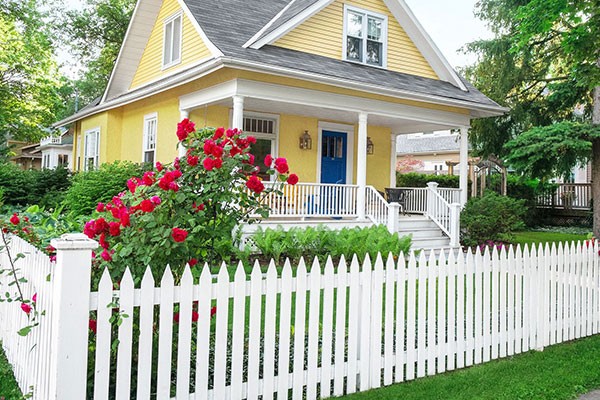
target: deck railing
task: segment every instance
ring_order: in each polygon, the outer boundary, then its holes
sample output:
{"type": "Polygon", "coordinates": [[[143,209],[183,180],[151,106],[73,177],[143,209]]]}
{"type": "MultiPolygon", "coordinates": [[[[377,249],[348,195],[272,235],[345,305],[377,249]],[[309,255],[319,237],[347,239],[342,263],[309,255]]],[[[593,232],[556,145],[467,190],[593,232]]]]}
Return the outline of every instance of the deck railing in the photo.
{"type": "Polygon", "coordinates": [[[450,237],[450,246],[457,246],[459,242],[459,227],[460,207],[460,203],[450,203],[439,193],[437,188],[438,184],[434,182],[429,182],[427,190],[427,214],[432,221],[447,235],[450,237]]]}
{"type": "Polygon", "coordinates": [[[555,191],[545,193],[537,197],[537,205],[541,207],[550,207],[568,209],[591,209],[592,190],[591,183],[569,183],[567,184],[558,184],[555,191]]]}
{"type": "MultiPolygon", "coordinates": [[[[299,183],[293,186],[286,184],[282,185],[280,193],[270,193],[265,197],[263,201],[270,209],[270,217],[293,217],[297,218],[314,217],[331,217],[335,218],[352,217],[357,217],[357,200],[358,185],[353,185],[310,183],[299,183]]],[[[276,183],[267,183],[264,185],[272,187],[276,183]]]]}
{"type": "Polygon", "coordinates": [[[389,214],[389,204],[377,190],[372,186],[366,186],[366,198],[365,205],[366,209],[365,215],[372,221],[377,224],[388,224],[389,214]]]}
{"type": "MultiPolygon", "coordinates": [[[[402,187],[397,189],[406,190],[405,211],[411,213],[427,213],[427,194],[428,188],[418,188],[402,187]]],[[[438,188],[436,192],[450,204],[460,202],[460,189],[452,188],[438,188]]]]}

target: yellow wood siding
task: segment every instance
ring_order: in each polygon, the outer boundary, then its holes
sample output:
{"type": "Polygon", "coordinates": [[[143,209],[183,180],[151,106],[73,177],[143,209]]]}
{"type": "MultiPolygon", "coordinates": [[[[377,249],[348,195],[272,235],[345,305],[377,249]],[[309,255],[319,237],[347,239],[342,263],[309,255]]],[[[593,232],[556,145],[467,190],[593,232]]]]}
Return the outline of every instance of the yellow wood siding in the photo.
{"type": "Polygon", "coordinates": [[[144,51],[131,85],[132,89],[178,70],[180,70],[200,60],[211,57],[211,52],[205,44],[193,25],[184,12],[182,19],[182,35],[181,62],[165,69],[162,68],[163,50],[164,20],[178,12],[183,12],[177,0],[165,0],[162,5],[158,16],[144,51]]]}
{"type": "Polygon", "coordinates": [[[435,79],[439,79],[434,71],[389,10],[382,0],[339,0],[334,2],[275,42],[274,45],[286,48],[343,60],[343,26],[344,4],[386,15],[388,19],[387,69],[395,71],[435,79]]]}

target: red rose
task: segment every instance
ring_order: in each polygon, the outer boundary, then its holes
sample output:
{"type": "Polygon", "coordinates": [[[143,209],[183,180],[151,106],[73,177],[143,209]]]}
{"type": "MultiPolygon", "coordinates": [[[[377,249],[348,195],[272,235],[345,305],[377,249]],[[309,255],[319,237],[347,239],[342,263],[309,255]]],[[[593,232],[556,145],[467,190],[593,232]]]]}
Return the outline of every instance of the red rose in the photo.
{"type": "Polygon", "coordinates": [[[102,259],[103,259],[108,262],[112,261],[112,257],[110,253],[105,249],[101,254],[102,259]]]}
{"type": "Polygon", "coordinates": [[[195,311],[192,311],[192,322],[197,322],[199,318],[199,313],[195,311]]]}
{"type": "Polygon", "coordinates": [[[106,240],[106,235],[107,234],[103,233],[100,235],[99,242],[100,246],[105,249],[107,249],[110,247],[108,242],[106,240]]]}
{"type": "Polygon", "coordinates": [[[247,138],[247,142],[250,144],[255,144],[256,142],[256,138],[253,136],[248,136],[247,138]]]}
{"type": "Polygon", "coordinates": [[[270,168],[273,162],[273,157],[269,154],[267,154],[264,160],[264,163],[266,167],[270,168]]]}
{"type": "Polygon", "coordinates": [[[123,227],[127,227],[130,226],[130,217],[128,212],[127,209],[123,208],[120,213],[120,222],[123,227]]]}
{"type": "Polygon", "coordinates": [[[87,236],[91,239],[92,239],[96,236],[95,221],[96,220],[91,220],[86,223],[85,222],[83,233],[87,236]]]}
{"type": "Polygon", "coordinates": [[[287,180],[287,183],[291,185],[293,185],[297,184],[299,180],[297,175],[295,174],[290,174],[287,180]]]}
{"type": "Polygon", "coordinates": [[[32,310],[32,308],[29,304],[23,303],[21,303],[21,307],[22,311],[24,311],[28,316],[32,310]]]}
{"type": "Polygon", "coordinates": [[[223,163],[222,159],[218,158],[216,159],[215,159],[213,164],[214,166],[214,168],[219,169],[222,167],[223,163]]]}
{"type": "Polygon", "coordinates": [[[190,267],[192,267],[198,264],[198,260],[196,258],[192,258],[188,263],[190,267]]]}
{"type": "Polygon", "coordinates": [[[219,146],[214,146],[212,149],[211,153],[215,158],[219,158],[222,157],[223,153],[223,148],[219,146]]]}
{"type": "Polygon", "coordinates": [[[227,129],[226,134],[227,137],[230,138],[234,136],[237,132],[237,129],[233,130],[231,129],[227,129]]]}
{"type": "Polygon", "coordinates": [[[246,184],[246,186],[251,190],[258,194],[262,192],[264,190],[264,186],[260,179],[255,175],[251,175],[246,184]]]}
{"type": "Polygon", "coordinates": [[[95,221],[95,232],[97,235],[108,231],[109,229],[109,225],[105,219],[101,217],[95,221]]]}
{"type": "Polygon", "coordinates": [[[10,219],[10,222],[14,225],[18,225],[20,222],[20,220],[17,214],[15,212],[10,219]]]}
{"type": "Polygon", "coordinates": [[[150,200],[148,199],[144,199],[140,204],[142,212],[148,213],[154,211],[155,207],[154,203],[150,200]]]}
{"type": "Polygon", "coordinates": [[[203,150],[206,155],[208,155],[212,154],[213,148],[215,147],[215,143],[214,141],[209,139],[204,142],[203,150]]]}
{"type": "Polygon", "coordinates": [[[210,316],[211,318],[215,315],[217,311],[217,307],[215,306],[213,306],[210,311],[210,316]]]}
{"type": "Polygon", "coordinates": [[[160,197],[156,196],[152,196],[151,199],[152,202],[156,205],[162,204],[161,203],[162,201],[160,197]]]}
{"type": "Polygon", "coordinates": [[[253,154],[249,153],[248,154],[248,160],[245,162],[248,164],[253,165],[255,161],[255,156],[253,154]]]}
{"type": "Polygon", "coordinates": [[[88,327],[89,325],[89,330],[90,330],[95,334],[97,331],[97,321],[94,319],[90,319],[89,322],[88,327]]]}
{"type": "Polygon", "coordinates": [[[199,158],[198,156],[187,156],[187,161],[188,165],[192,166],[196,166],[198,164],[199,158]]]}
{"type": "Polygon", "coordinates": [[[120,224],[117,222],[110,222],[109,225],[109,234],[112,236],[119,236],[120,234],[120,224]]]}
{"type": "Polygon", "coordinates": [[[171,235],[175,242],[182,242],[186,240],[188,233],[187,231],[176,227],[173,227],[171,235]]]}
{"type": "Polygon", "coordinates": [[[216,129],[214,134],[213,139],[216,140],[220,139],[224,134],[225,130],[223,127],[220,127],[216,129]]]}
{"type": "Polygon", "coordinates": [[[97,213],[98,212],[102,212],[105,211],[105,205],[103,203],[99,202],[96,208],[97,213]]]}
{"type": "Polygon", "coordinates": [[[214,167],[214,160],[208,157],[203,160],[203,164],[204,168],[208,171],[212,171],[214,167]]]}
{"type": "Polygon", "coordinates": [[[284,174],[288,172],[289,172],[289,167],[285,158],[277,158],[275,161],[275,168],[280,174],[284,174]]]}
{"type": "Polygon", "coordinates": [[[177,192],[179,189],[179,185],[175,182],[170,182],[169,185],[169,190],[171,190],[175,192],[177,192]]]}
{"type": "Polygon", "coordinates": [[[163,166],[160,162],[156,162],[155,167],[158,172],[161,172],[162,171],[164,167],[163,166]]]}
{"type": "Polygon", "coordinates": [[[136,192],[135,191],[138,185],[138,178],[134,177],[127,181],[127,186],[129,190],[132,194],[136,192]]]}
{"type": "Polygon", "coordinates": [[[35,293],[32,297],[32,302],[35,303],[37,302],[37,293],[35,293]]]}
{"type": "Polygon", "coordinates": [[[181,169],[180,168],[180,162],[179,157],[176,157],[173,163],[173,167],[177,170],[181,169]]]}
{"type": "Polygon", "coordinates": [[[186,118],[179,123],[178,122],[177,131],[177,135],[180,141],[184,140],[188,137],[189,133],[193,132],[195,129],[195,124],[192,122],[187,118],[186,118]]]}
{"type": "Polygon", "coordinates": [[[144,173],[142,180],[143,184],[147,186],[151,186],[156,180],[155,177],[155,173],[152,171],[148,171],[144,173]]]}

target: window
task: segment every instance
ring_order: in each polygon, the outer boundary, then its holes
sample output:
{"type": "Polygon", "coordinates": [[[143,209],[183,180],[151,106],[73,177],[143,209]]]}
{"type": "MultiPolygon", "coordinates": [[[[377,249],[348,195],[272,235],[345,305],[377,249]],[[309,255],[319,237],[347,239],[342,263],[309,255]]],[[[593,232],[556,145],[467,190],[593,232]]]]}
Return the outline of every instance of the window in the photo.
{"type": "Polygon", "coordinates": [[[85,132],[84,165],[84,170],[90,170],[94,169],[98,167],[99,159],[99,140],[100,132],[99,127],[85,132]]]}
{"type": "Polygon", "coordinates": [[[143,146],[143,150],[142,161],[148,163],[154,163],[155,161],[156,144],[157,132],[157,114],[153,113],[145,116],[144,119],[144,129],[143,146]]]}
{"type": "Polygon", "coordinates": [[[43,154],[42,164],[42,168],[45,169],[51,168],[50,167],[50,154],[43,154]]]}
{"type": "Polygon", "coordinates": [[[345,21],[344,52],[346,60],[376,66],[385,67],[386,63],[386,59],[387,17],[367,11],[358,9],[351,7],[345,7],[345,21]]]}
{"type": "Polygon", "coordinates": [[[252,153],[255,157],[255,165],[259,166],[260,168],[259,176],[266,181],[271,180],[275,176],[271,176],[266,173],[267,168],[264,164],[263,161],[266,155],[276,153],[277,127],[277,118],[257,115],[245,115],[243,123],[243,129],[244,133],[256,137],[257,143],[252,146],[252,153]]]}
{"type": "Polygon", "coordinates": [[[181,12],[165,20],[164,25],[163,52],[163,68],[169,67],[180,62],[181,58],[181,49],[182,27],[182,17],[181,12]]]}
{"type": "Polygon", "coordinates": [[[68,159],[68,155],[66,154],[59,154],[58,157],[58,166],[68,166],[69,161],[68,159]]]}

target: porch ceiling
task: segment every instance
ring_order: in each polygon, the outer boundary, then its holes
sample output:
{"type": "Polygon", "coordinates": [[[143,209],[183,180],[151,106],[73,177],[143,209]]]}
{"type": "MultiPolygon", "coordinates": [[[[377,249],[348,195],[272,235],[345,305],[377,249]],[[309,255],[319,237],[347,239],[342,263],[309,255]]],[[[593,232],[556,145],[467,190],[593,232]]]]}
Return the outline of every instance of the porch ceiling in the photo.
{"type": "Polygon", "coordinates": [[[393,133],[404,134],[435,130],[450,129],[470,125],[470,116],[400,104],[314,90],[238,79],[180,97],[180,109],[190,110],[208,105],[232,106],[232,96],[244,96],[244,110],[269,113],[297,115],[350,124],[357,124],[359,112],[368,113],[368,125],[391,127],[393,133]]]}

